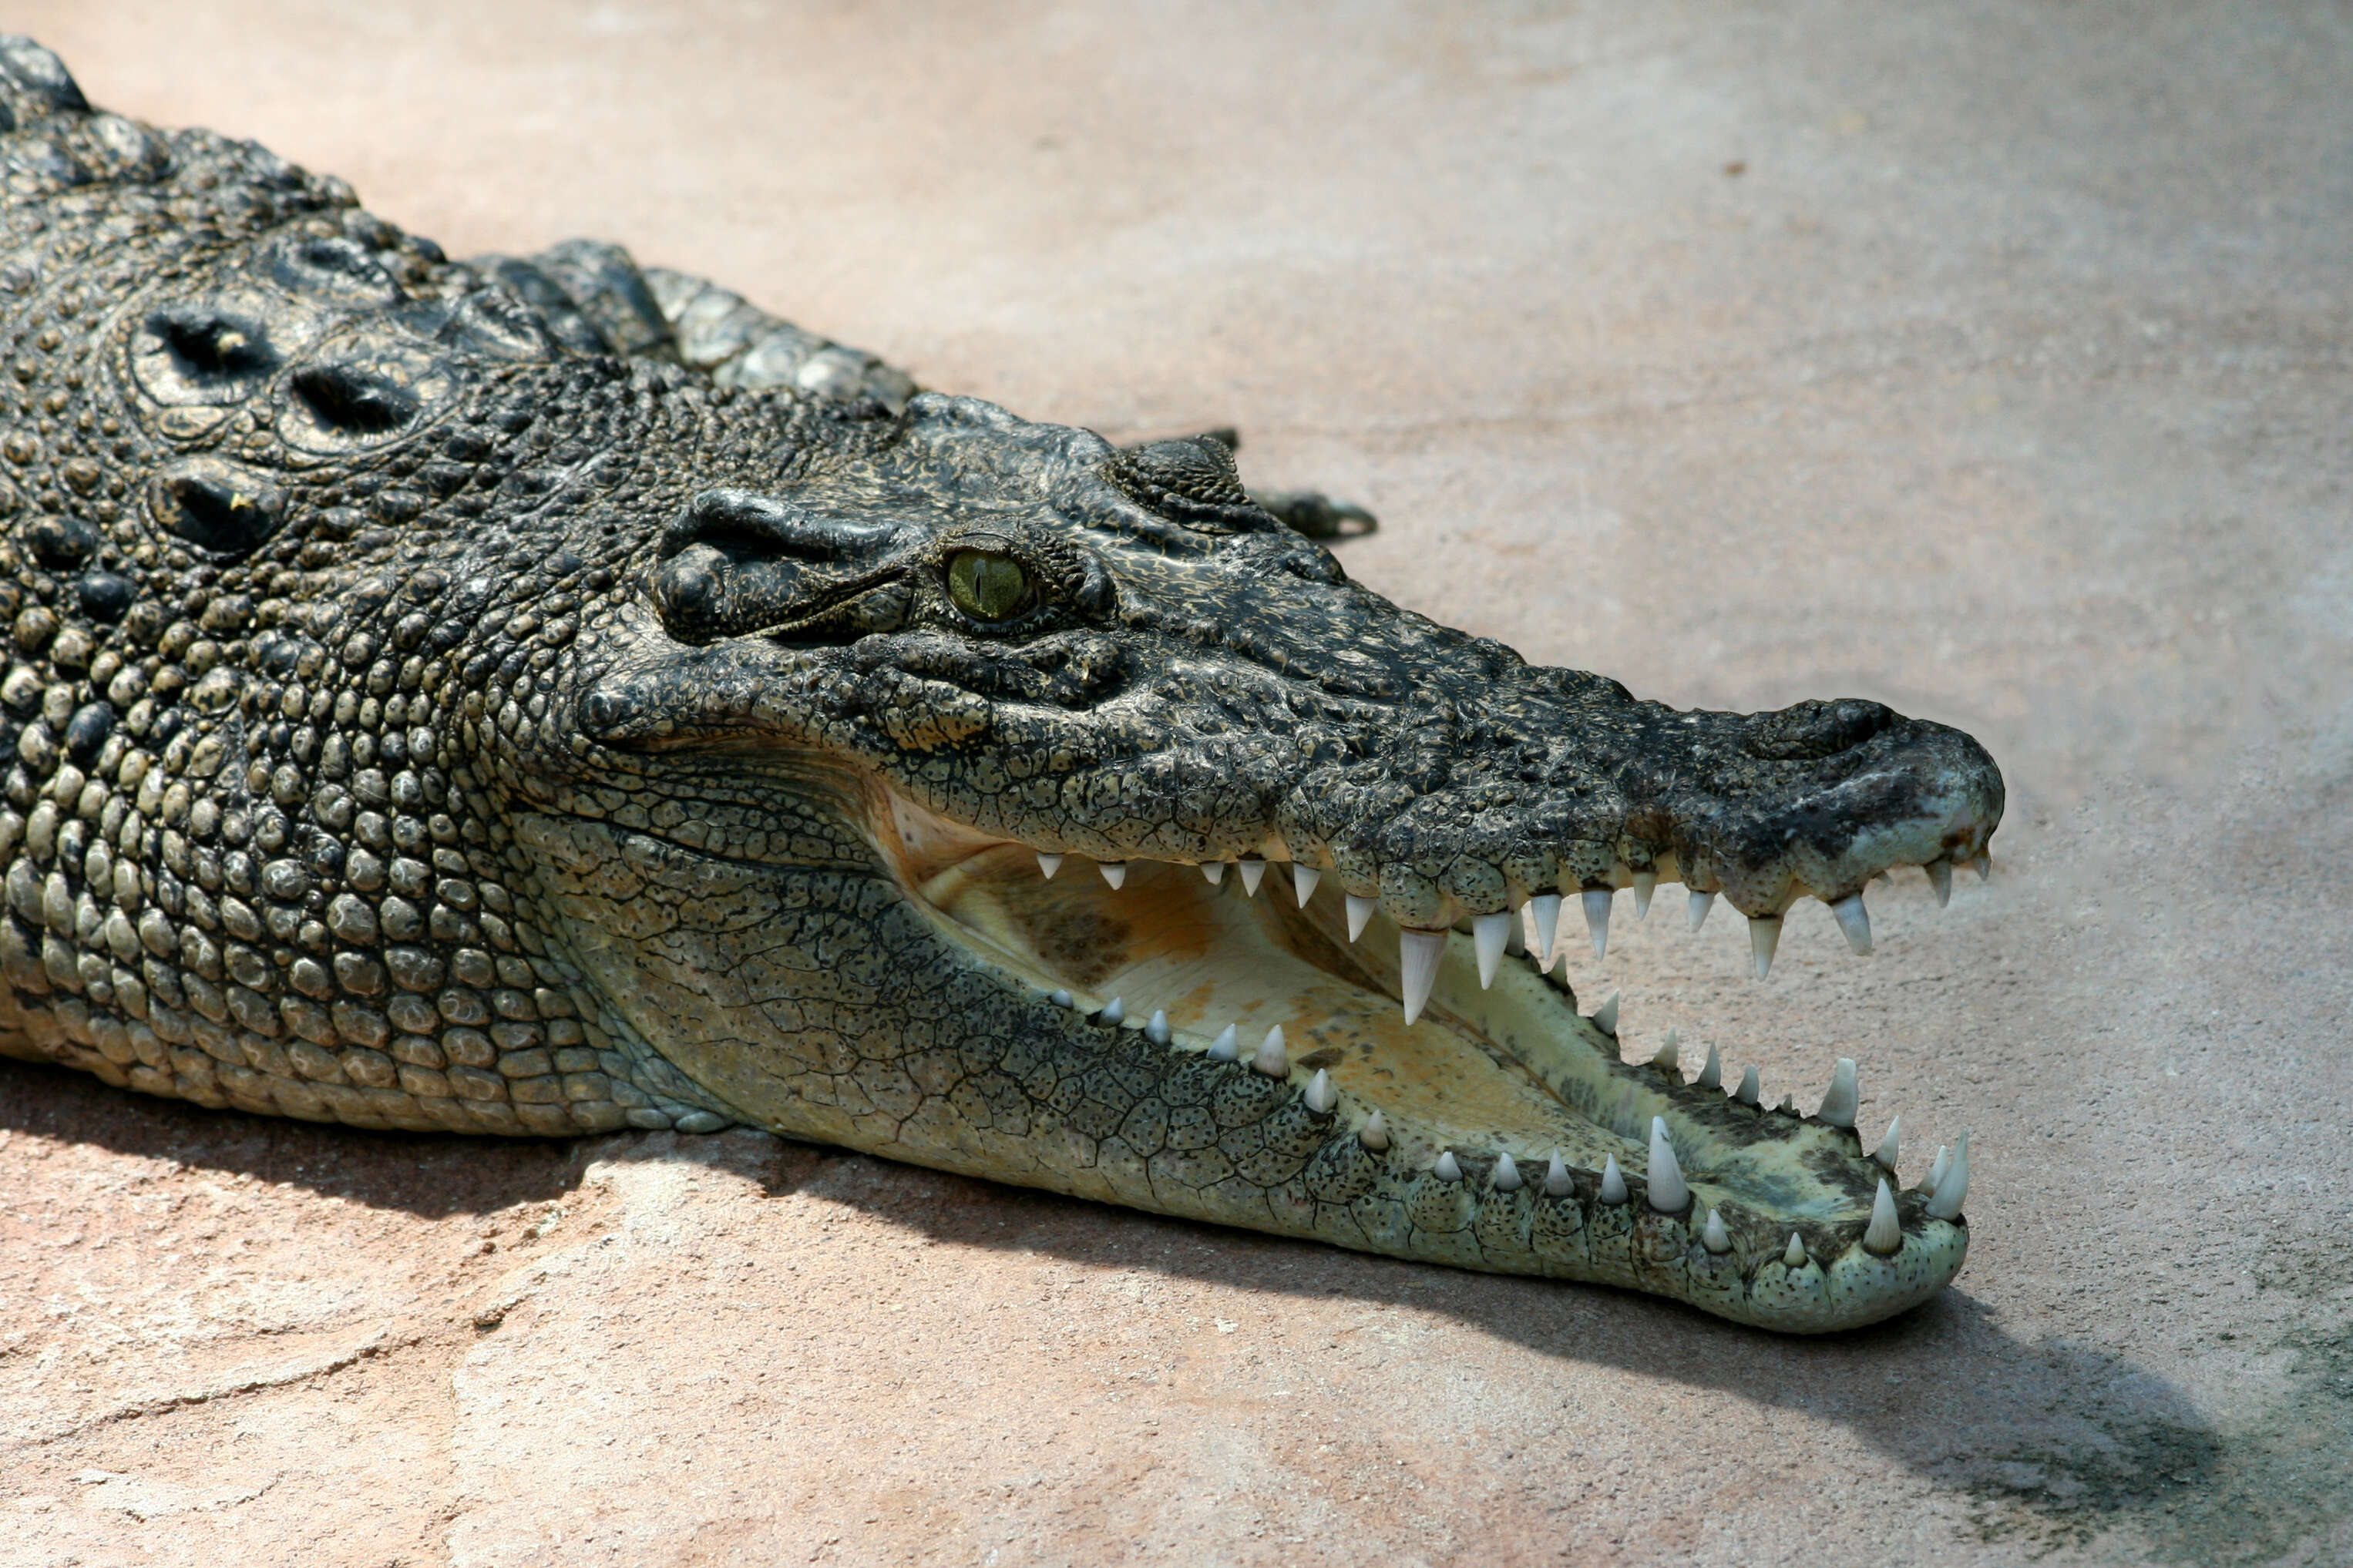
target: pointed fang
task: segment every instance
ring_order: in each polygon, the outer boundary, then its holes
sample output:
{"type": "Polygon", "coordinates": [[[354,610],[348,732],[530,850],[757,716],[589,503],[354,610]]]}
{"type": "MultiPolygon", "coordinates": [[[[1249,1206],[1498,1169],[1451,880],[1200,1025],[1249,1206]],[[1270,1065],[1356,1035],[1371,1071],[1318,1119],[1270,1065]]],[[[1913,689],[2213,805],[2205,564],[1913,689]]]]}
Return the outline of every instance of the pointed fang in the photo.
{"type": "Polygon", "coordinates": [[[1254,898],[1261,885],[1267,864],[1262,858],[1244,858],[1240,863],[1240,879],[1246,898],[1254,898]]]}
{"type": "Polygon", "coordinates": [[[1251,1065],[1256,1071],[1270,1077],[1279,1079],[1288,1078],[1290,1068],[1282,1026],[1276,1025],[1270,1029],[1254,1056],[1251,1065]]]}
{"type": "Polygon", "coordinates": [[[1711,1045],[1704,1063],[1696,1082],[1699,1087],[1713,1090],[1721,1089],[1722,1070],[1719,1054],[1716,1047],[1711,1045]]]}
{"type": "Polygon", "coordinates": [[[1785,1268],[1794,1269],[1804,1267],[1809,1259],[1798,1232],[1792,1232],[1782,1257],[1785,1268]]]}
{"type": "Polygon", "coordinates": [[[1961,1215],[1969,1179],[1968,1143],[1968,1133],[1965,1131],[1954,1144],[1949,1166],[1936,1184],[1926,1209],[1931,1217],[1950,1222],[1961,1215]]]}
{"type": "Polygon", "coordinates": [[[1170,1042],[1172,1032],[1164,1010],[1155,1010],[1147,1023],[1144,1031],[1147,1038],[1155,1045],[1166,1045],[1170,1042]]]}
{"type": "Polygon", "coordinates": [[[1712,908],[1716,895],[1712,891],[1691,890],[1687,901],[1687,921],[1689,930],[1695,932],[1702,928],[1712,908]]]}
{"type": "Polygon", "coordinates": [[[1044,879],[1051,880],[1066,858],[1061,854],[1056,853],[1037,852],[1037,861],[1044,879]]]}
{"type": "Polygon", "coordinates": [[[1054,1005],[1062,1007],[1073,1006],[1075,999],[1072,994],[1066,989],[1058,989],[1049,994],[1048,1000],[1054,1005]]]}
{"type": "Polygon", "coordinates": [[[1357,940],[1377,907],[1377,899],[1346,894],[1345,898],[1347,924],[1348,941],[1352,943],[1357,940]]]}
{"type": "Polygon", "coordinates": [[[1376,1109],[1368,1115],[1358,1134],[1361,1144],[1368,1151],[1376,1152],[1388,1151],[1390,1142],[1383,1113],[1376,1109]]]}
{"type": "Polygon", "coordinates": [[[1745,1069],[1743,1077],[1734,1097],[1739,1102],[1754,1106],[1761,1102],[1761,1080],[1757,1068],[1751,1066],[1745,1069]]]}
{"type": "Polygon", "coordinates": [[[1318,1116],[1331,1114],[1336,1104],[1336,1091],[1332,1085],[1327,1069],[1319,1068],[1303,1094],[1308,1110],[1318,1116]]]}
{"type": "Polygon", "coordinates": [[[1628,1190],[1621,1173],[1613,1155],[1607,1157],[1598,1196],[1600,1203],[1611,1205],[1622,1205],[1628,1200],[1628,1190]]]}
{"type": "Polygon", "coordinates": [[[1731,1241],[1717,1211],[1711,1207],[1702,1235],[1702,1246],[1712,1255],[1722,1255],[1731,1251],[1731,1241]]]}
{"type": "Polygon", "coordinates": [[[1498,1155],[1492,1175],[1492,1184],[1495,1190],[1507,1193],[1518,1190],[1524,1183],[1515,1163],[1508,1152],[1501,1152],[1498,1155]]]}
{"type": "Polygon", "coordinates": [[[1099,869],[1105,882],[1114,889],[1123,888],[1128,868],[1125,863],[1099,863],[1099,869]]]}
{"type": "Polygon", "coordinates": [[[1556,1150],[1550,1158],[1544,1181],[1544,1190],[1546,1195],[1557,1197],[1569,1195],[1573,1190],[1573,1182],[1565,1162],[1556,1150]]]}
{"type": "Polygon", "coordinates": [[[1448,932],[1405,929],[1400,930],[1400,968],[1404,1021],[1409,1026],[1416,1020],[1430,996],[1446,942],[1448,932]]]}
{"type": "Polygon", "coordinates": [[[1113,997],[1100,1013],[1100,1021],[1106,1026],[1116,1026],[1124,1022],[1125,1016],[1123,998],[1113,997]]]}
{"type": "Polygon", "coordinates": [[[1950,1168],[1950,1152],[1947,1146],[1940,1146],[1920,1189],[1932,1194],[1950,1168]]]}
{"type": "Polygon", "coordinates": [[[1556,947],[1559,918],[1563,900],[1556,894],[1539,894],[1531,898],[1529,904],[1535,929],[1537,959],[1541,967],[1549,968],[1556,947]]]}
{"type": "Polygon", "coordinates": [[[1882,1141],[1872,1157],[1892,1174],[1896,1172],[1899,1158],[1901,1118],[1899,1114],[1891,1121],[1882,1141]]]}
{"type": "Polygon", "coordinates": [[[1680,1047],[1679,1030],[1670,1027],[1665,1042],[1653,1058],[1651,1065],[1668,1073],[1680,1075],[1679,1058],[1680,1047]]]}
{"type": "Polygon", "coordinates": [[[1926,863],[1924,868],[1931,884],[1940,908],[1948,906],[1951,894],[1952,868],[1949,859],[1938,858],[1926,863]]]}
{"type": "Polygon", "coordinates": [[[1213,886],[1221,886],[1226,867],[1225,862],[1203,862],[1199,868],[1208,882],[1213,886]]]}
{"type": "Polygon", "coordinates": [[[1679,1214],[1690,1206],[1691,1195],[1668,1138],[1663,1117],[1654,1116],[1651,1123],[1648,1175],[1648,1199],[1651,1208],[1662,1213],[1679,1214]]]}
{"type": "Polygon", "coordinates": [[[1858,893],[1831,904],[1831,910],[1853,952],[1858,955],[1869,955],[1873,950],[1873,940],[1869,917],[1862,893],[1858,893]]]}
{"type": "Polygon", "coordinates": [[[1757,979],[1761,981],[1768,976],[1781,932],[1782,921],[1778,916],[1752,917],[1748,923],[1755,973],[1757,979]]]}
{"type": "Polygon", "coordinates": [[[1834,1068],[1832,1079],[1817,1113],[1820,1119],[1835,1126],[1850,1128],[1854,1126],[1859,1107],[1859,1079],[1855,1062],[1851,1058],[1839,1058],[1834,1068]]]}
{"type": "Polygon", "coordinates": [[[1620,993],[1613,991],[1590,1017],[1597,1029],[1606,1036],[1614,1038],[1618,1033],[1620,993]]]}
{"type": "Polygon", "coordinates": [[[1463,1173],[1451,1150],[1441,1152],[1433,1166],[1431,1173],[1440,1181],[1449,1183],[1460,1182],[1463,1173]]]}
{"type": "Polygon", "coordinates": [[[1655,889],[1657,879],[1656,872],[1641,871],[1633,874],[1631,881],[1636,918],[1639,921],[1646,918],[1655,889]]]}
{"type": "Polygon", "coordinates": [[[1210,1059],[1223,1061],[1234,1061],[1238,1059],[1238,1030],[1236,1026],[1229,1024],[1215,1039],[1206,1054],[1210,1059]]]}
{"type": "Polygon", "coordinates": [[[1321,870],[1295,862],[1292,865],[1295,896],[1298,907],[1304,909],[1317,886],[1322,874],[1321,870]]]}
{"type": "Polygon", "coordinates": [[[1490,988],[1516,917],[1505,910],[1472,917],[1472,928],[1480,984],[1482,990],[1490,988]]]}
{"type": "Polygon", "coordinates": [[[1597,961],[1606,955],[1609,927],[1614,895],[1614,889],[1586,889],[1582,894],[1582,902],[1597,961]]]}
{"type": "Polygon", "coordinates": [[[1903,1245],[1903,1236],[1892,1192],[1886,1180],[1883,1178],[1879,1181],[1871,1218],[1862,1238],[1863,1247],[1874,1254],[1884,1256],[1895,1253],[1903,1245]]]}

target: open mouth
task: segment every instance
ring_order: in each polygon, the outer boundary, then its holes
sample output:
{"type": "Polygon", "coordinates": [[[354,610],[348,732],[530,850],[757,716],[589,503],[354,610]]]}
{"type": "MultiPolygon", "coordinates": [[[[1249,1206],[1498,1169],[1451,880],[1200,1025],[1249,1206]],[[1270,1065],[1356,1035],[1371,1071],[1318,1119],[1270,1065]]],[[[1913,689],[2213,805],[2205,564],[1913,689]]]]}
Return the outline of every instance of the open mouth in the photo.
{"type": "MultiPolygon", "coordinates": [[[[1957,1271],[1966,1250],[1967,1144],[1940,1156],[1926,1183],[1900,1189],[1894,1128],[1875,1151],[1860,1145],[1853,1063],[1843,1062],[1816,1114],[1760,1103],[1755,1072],[1726,1087],[1714,1051],[1691,1079],[1672,1045],[1648,1063],[1620,1059],[1612,1005],[1581,1014],[1575,994],[1529,951],[1560,910],[1557,899],[1439,932],[1398,928],[1370,899],[1348,897],[1314,869],[1279,861],[1093,864],[953,823],[878,784],[874,831],[909,901],[975,961],[1070,1009],[1114,1052],[1171,1053],[1293,1093],[1320,1144],[1301,1175],[1316,1234],[1367,1249],[1479,1268],[1599,1280],[1674,1296],[1735,1319],[1801,1332],[1873,1321],[1930,1297],[1957,1271]]],[[[1170,1202],[1165,1207],[1284,1231],[1267,1211],[1170,1202]]]]}

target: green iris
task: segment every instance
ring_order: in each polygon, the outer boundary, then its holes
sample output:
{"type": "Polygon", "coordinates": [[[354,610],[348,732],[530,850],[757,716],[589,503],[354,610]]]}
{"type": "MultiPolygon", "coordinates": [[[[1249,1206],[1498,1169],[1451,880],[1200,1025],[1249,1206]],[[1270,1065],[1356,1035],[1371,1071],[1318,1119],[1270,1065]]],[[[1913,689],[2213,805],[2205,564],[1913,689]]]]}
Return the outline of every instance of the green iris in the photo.
{"type": "Polygon", "coordinates": [[[1005,554],[966,550],[951,556],[946,566],[949,595],[960,611],[986,623],[1006,620],[1019,612],[1029,600],[1029,583],[1021,565],[1005,554]]]}

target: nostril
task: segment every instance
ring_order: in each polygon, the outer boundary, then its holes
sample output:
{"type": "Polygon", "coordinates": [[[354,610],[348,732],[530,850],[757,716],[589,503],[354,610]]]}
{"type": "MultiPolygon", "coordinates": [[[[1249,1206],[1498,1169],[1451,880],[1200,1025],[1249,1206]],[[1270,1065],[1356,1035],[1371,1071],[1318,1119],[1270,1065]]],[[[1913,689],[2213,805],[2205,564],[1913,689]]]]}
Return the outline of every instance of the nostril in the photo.
{"type": "Polygon", "coordinates": [[[1898,715],[1883,704],[1866,700],[1846,699],[1831,700],[1810,700],[1775,712],[1756,715],[1749,721],[1744,743],[1752,754],[1767,760],[1813,760],[1835,755],[1867,742],[1894,722],[1898,715]]]}

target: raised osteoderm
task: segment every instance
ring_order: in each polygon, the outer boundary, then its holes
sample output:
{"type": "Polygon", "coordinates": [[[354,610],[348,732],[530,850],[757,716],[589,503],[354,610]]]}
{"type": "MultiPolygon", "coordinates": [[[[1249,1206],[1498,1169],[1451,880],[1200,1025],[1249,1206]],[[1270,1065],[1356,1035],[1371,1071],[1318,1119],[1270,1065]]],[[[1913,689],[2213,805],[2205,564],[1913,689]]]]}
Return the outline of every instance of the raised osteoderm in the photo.
{"type": "Polygon", "coordinates": [[[204,1105],[374,1127],[527,1134],[748,1124],[953,1171],[1438,1263],[1619,1283],[1790,1331],[1862,1324],[1930,1297],[1962,1263],[1965,1149],[1905,1190],[1894,1136],[1862,1148],[1850,1062],[1810,1117],[1677,1058],[1621,1061],[1612,1003],[1586,1015],[1546,961],[1567,903],[1603,943],[1615,889],[1682,881],[1695,921],[1719,894],[1749,921],[1760,974],[1792,900],[1820,897],[1865,952],[1864,884],[1887,868],[1980,863],[2004,799],[1997,768],[1968,735],[1851,700],[1751,716],[1672,710],[1399,610],[1242,489],[1226,445],[1207,438],[1131,447],[916,388],[891,368],[603,245],[459,264],[257,146],[93,112],[53,55],[1,42],[0,636],[1,808],[0,1048],[204,1105]]]}

